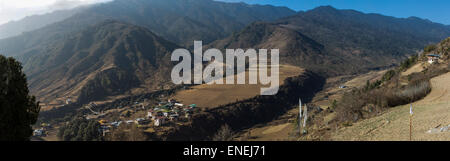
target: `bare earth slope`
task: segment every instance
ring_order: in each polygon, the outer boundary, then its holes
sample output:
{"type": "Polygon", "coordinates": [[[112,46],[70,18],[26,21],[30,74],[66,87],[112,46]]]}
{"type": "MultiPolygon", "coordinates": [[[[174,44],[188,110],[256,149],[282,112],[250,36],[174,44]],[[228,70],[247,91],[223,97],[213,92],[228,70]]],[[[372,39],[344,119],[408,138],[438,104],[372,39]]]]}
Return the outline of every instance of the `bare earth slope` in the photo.
{"type": "MultiPolygon", "coordinates": [[[[450,125],[450,84],[449,86],[450,78],[450,73],[447,73],[431,79],[432,89],[431,93],[423,99],[417,102],[413,103],[414,114],[413,119],[413,140],[450,140],[450,133],[446,132],[434,133],[427,133],[427,131],[433,128],[450,125]]],[[[402,106],[393,108],[380,116],[372,118],[353,124],[353,126],[344,128],[339,130],[332,136],[332,140],[409,140],[409,105],[402,106]]]]}
{"type": "Polygon", "coordinates": [[[419,63],[413,66],[404,72],[400,74],[402,74],[402,76],[406,76],[412,74],[412,73],[416,73],[420,72],[424,70],[423,64],[421,63],[419,63]]]}

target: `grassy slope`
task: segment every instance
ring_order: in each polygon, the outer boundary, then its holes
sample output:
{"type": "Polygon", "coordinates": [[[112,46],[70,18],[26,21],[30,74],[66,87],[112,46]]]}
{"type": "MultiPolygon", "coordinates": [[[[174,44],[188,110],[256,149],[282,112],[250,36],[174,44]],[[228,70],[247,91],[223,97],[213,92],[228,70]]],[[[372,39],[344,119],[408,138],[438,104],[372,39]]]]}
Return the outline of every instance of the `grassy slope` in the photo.
{"type": "MultiPolygon", "coordinates": [[[[447,73],[431,79],[432,87],[432,92],[422,100],[413,103],[414,110],[413,123],[413,140],[450,140],[450,136],[448,133],[428,134],[427,131],[438,126],[438,125],[447,126],[450,122],[450,96],[448,82],[450,82],[450,73],[447,73]]],[[[332,140],[409,140],[409,105],[406,105],[393,108],[387,111],[383,114],[377,117],[372,118],[353,124],[353,126],[341,129],[332,135],[332,140]]]]}

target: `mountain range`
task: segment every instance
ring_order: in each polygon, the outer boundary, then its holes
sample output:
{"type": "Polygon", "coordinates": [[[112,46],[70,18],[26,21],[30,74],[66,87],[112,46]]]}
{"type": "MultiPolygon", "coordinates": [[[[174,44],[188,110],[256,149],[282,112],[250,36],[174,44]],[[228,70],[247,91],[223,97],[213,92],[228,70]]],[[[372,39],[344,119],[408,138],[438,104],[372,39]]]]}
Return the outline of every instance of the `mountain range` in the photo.
{"type": "Polygon", "coordinates": [[[440,41],[450,35],[450,28],[444,25],[417,18],[410,18],[404,19],[385,16],[377,14],[366,14],[352,10],[339,10],[329,6],[322,6],[306,12],[303,12],[271,22],[255,23],[250,25],[241,31],[236,33],[225,39],[215,41],[212,46],[218,48],[280,48],[281,62],[303,67],[328,76],[332,76],[344,74],[352,74],[378,68],[395,65],[410,55],[415,53],[420,50],[427,44],[440,41]]]}
{"type": "Polygon", "coordinates": [[[47,48],[46,52],[29,55],[26,70],[30,73],[29,78],[29,85],[33,93],[43,97],[75,96],[84,101],[90,101],[108,96],[120,94],[132,88],[137,88],[141,86],[150,87],[158,87],[170,79],[169,75],[165,74],[171,71],[172,64],[170,60],[170,53],[180,46],[159,37],[145,28],[110,20],[91,26],[80,32],[69,36],[61,41],[53,44],[47,48]]]}
{"type": "Polygon", "coordinates": [[[107,97],[128,93],[138,89],[146,91],[170,84],[169,72],[174,64],[170,60],[170,53],[177,48],[191,48],[194,40],[201,40],[210,47],[222,49],[231,48],[280,48],[281,63],[299,66],[326,76],[361,73],[370,70],[395,65],[403,59],[421,49],[426,45],[450,36],[450,27],[418,18],[397,18],[375,14],[367,14],[352,10],[339,10],[329,6],[320,7],[306,12],[295,12],[285,7],[250,5],[243,3],[228,3],[209,0],[116,0],[112,2],[88,7],[62,20],[48,24],[38,29],[25,32],[19,35],[0,40],[0,53],[15,57],[22,62],[29,81],[31,92],[43,100],[71,97],[78,101],[86,103],[95,100],[101,100],[107,97]]]}
{"type": "Polygon", "coordinates": [[[0,46],[4,51],[0,51],[5,54],[20,54],[23,45],[29,46],[36,45],[36,39],[54,39],[59,36],[73,32],[78,32],[87,26],[111,19],[145,27],[160,36],[175,43],[187,46],[191,46],[194,40],[202,40],[206,43],[228,36],[231,33],[238,30],[255,21],[268,21],[295,14],[296,12],[285,7],[280,7],[256,5],[248,5],[244,3],[225,3],[208,0],[116,0],[109,3],[95,5],[88,7],[64,20],[48,25],[41,29],[23,33],[21,36],[0,40],[0,46]],[[6,46],[1,45],[7,42],[6,46]]]}
{"type": "Polygon", "coordinates": [[[32,93],[48,100],[63,97],[80,98],[85,101],[96,99],[129,91],[131,88],[144,86],[148,89],[153,89],[159,87],[162,80],[168,82],[167,70],[171,68],[170,59],[165,59],[175,47],[180,48],[184,45],[193,44],[193,40],[203,40],[205,43],[225,37],[230,33],[239,30],[254,21],[274,20],[289,15],[295,14],[295,12],[285,7],[279,7],[256,5],[249,5],[242,3],[226,3],[207,0],[117,0],[112,2],[88,7],[70,17],[42,28],[21,34],[21,35],[0,40],[0,53],[18,58],[24,65],[24,70],[28,76],[32,93]],[[123,53],[129,60],[118,58],[123,53]],[[156,75],[162,72],[166,75],[156,75]],[[127,32],[134,28],[133,32],[127,32]]]}

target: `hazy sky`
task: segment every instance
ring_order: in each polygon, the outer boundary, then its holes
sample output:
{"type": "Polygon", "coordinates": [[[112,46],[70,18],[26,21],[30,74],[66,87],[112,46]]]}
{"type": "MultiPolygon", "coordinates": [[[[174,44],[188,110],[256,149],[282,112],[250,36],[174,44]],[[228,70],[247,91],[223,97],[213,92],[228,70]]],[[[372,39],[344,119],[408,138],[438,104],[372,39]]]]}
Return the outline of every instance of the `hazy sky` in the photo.
{"type": "MultiPolygon", "coordinates": [[[[433,21],[445,24],[450,25],[450,0],[221,0],[219,1],[237,2],[241,1],[252,4],[270,4],[278,6],[286,6],[294,10],[307,10],[324,5],[331,5],[340,9],[353,9],[368,13],[380,13],[386,15],[398,17],[404,17],[415,16],[432,20],[433,21]]],[[[72,8],[81,5],[110,1],[112,0],[0,0],[0,25],[11,20],[17,20],[30,15],[47,13],[55,10],[72,8]]]]}
{"type": "Polygon", "coordinates": [[[286,6],[292,9],[297,11],[302,10],[307,10],[312,9],[316,7],[326,5],[330,5],[336,8],[341,9],[352,9],[361,11],[367,13],[379,13],[385,15],[404,18],[412,16],[416,16],[421,18],[425,18],[435,22],[442,23],[450,26],[450,0],[218,0],[220,1],[237,2],[241,1],[252,4],[258,3],[259,4],[270,4],[278,6],[286,6]]]}
{"type": "Polygon", "coordinates": [[[11,20],[17,20],[22,18],[28,16],[36,14],[41,14],[57,10],[65,9],[69,9],[77,6],[96,3],[108,1],[111,0],[0,0],[0,24],[6,23],[11,20]]]}

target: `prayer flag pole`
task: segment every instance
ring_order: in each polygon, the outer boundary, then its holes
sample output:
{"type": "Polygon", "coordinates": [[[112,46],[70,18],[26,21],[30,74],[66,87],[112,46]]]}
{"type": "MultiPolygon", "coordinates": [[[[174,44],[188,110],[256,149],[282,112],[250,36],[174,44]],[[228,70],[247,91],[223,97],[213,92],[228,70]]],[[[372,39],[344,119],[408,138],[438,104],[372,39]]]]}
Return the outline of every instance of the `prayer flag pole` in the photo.
{"type": "Polygon", "coordinates": [[[412,140],[412,115],[413,117],[412,103],[410,106],[410,114],[409,119],[410,123],[409,134],[410,132],[409,139],[411,142],[412,140]]]}
{"type": "Polygon", "coordinates": [[[298,120],[299,126],[299,133],[301,136],[301,125],[302,111],[302,107],[301,100],[299,97],[299,116],[298,120]]]}

